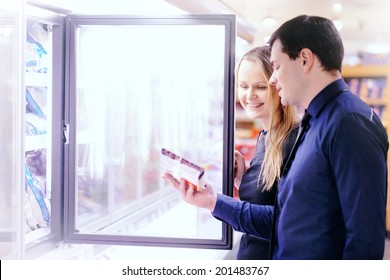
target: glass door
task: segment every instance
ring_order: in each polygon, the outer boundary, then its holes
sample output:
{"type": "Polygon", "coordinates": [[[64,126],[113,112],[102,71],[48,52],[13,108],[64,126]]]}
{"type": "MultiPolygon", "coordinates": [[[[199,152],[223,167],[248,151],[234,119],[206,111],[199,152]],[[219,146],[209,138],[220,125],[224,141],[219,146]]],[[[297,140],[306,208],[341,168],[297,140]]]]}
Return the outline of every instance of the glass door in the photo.
{"type": "Polygon", "coordinates": [[[24,101],[23,86],[22,57],[21,55],[24,44],[22,39],[25,27],[24,18],[22,11],[24,7],[23,1],[17,0],[12,2],[6,1],[0,1],[0,109],[0,159],[1,157],[0,167],[0,259],[15,259],[23,257],[23,249],[22,202],[21,198],[23,182],[22,171],[23,162],[22,151],[23,136],[22,132],[23,108],[24,101]]]}
{"type": "Polygon", "coordinates": [[[65,147],[65,221],[67,242],[221,248],[226,249],[231,246],[231,228],[213,218],[209,212],[184,203],[177,192],[162,179],[163,166],[161,150],[165,148],[178,154],[204,168],[206,181],[213,186],[215,191],[231,195],[233,186],[234,114],[234,88],[233,84],[235,41],[235,17],[230,15],[189,15],[170,18],[70,16],[67,21],[68,65],[66,81],[65,120],[67,140],[65,147]]]}
{"type": "Polygon", "coordinates": [[[64,17],[52,12],[28,5],[25,38],[25,61],[24,65],[25,75],[24,140],[24,172],[23,205],[26,258],[32,258],[51,248],[55,248],[58,242],[63,239],[63,199],[61,198],[63,190],[62,177],[63,164],[62,160],[63,138],[62,124],[63,120],[63,104],[64,45],[64,17]],[[40,246],[46,247],[41,251],[40,246]]]}

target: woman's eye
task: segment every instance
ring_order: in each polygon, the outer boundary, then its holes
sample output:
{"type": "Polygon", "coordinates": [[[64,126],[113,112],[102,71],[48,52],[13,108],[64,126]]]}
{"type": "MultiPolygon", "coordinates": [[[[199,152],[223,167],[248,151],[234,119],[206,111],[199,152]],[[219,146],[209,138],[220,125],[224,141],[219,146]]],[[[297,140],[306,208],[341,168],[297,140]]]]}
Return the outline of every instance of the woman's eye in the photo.
{"type": "Polygon", "coordinates": [[[240,85],[240,88],[245,89],[249,88],[248,87],[247,85],[240,85]]]}

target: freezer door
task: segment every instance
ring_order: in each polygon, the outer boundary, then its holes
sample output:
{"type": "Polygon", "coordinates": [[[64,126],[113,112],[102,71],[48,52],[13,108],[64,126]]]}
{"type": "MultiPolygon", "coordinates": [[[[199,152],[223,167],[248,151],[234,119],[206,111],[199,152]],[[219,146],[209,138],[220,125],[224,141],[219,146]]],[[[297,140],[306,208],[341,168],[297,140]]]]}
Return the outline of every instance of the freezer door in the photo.
{"type": "Polygon", "coordinates": [[[23,20],[23,13],[20,11],[23,6],[22,1],[17,0],[13,2],[13,6],[7,5],[6,1],[0,1],[0,78],[0,144],[0,183],[0,260],[21,258],[23,256],[22,245],[23,218],[21,212],[23,204],[21,199],[24,181],[21,175],[23,168],[22,154],[23,150],[22,146],[23,140],[22,136],[23,127],[22,123],[23,119],[23,87],[22,58],[20,54],[23,50],[24,44],[22,40],[23,31],[25,27],[23,20]]]}
{"type": "Polygon", "coordinates": [[[143,17],[129,17],[81,16],[68,16],[67,23],[67,42],[65,112],[68,140],[65,145],[65,236],[67,242],[209,248],[227,249],[231,247],[232,231],[230,227],[214,218],[209,212],[184,203],[176,190],[160,177],[165,168],[161,151],[165,148],[194,163],[205,170],[205,180],[216,192],[232,195],[234,148],[234,81],[235,17],[231,15],[191,15],[155,18],[143,17]]]}

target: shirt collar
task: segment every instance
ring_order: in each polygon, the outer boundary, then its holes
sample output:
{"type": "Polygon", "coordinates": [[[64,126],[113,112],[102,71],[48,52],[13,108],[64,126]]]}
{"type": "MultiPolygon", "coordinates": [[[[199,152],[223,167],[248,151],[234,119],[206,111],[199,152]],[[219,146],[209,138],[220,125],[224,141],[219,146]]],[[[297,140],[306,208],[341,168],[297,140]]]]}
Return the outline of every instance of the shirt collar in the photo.
{"type": "Polygon", "coordinates": [[[317,94],[314,98],[310,103],[307,109],[310,115],[316,118],[320,112],[323,107],[328,103],[328,101],[334,98],[343,92],[349,89],[347,85],[343,79],[338,79],[327,86],[317,94]]]}

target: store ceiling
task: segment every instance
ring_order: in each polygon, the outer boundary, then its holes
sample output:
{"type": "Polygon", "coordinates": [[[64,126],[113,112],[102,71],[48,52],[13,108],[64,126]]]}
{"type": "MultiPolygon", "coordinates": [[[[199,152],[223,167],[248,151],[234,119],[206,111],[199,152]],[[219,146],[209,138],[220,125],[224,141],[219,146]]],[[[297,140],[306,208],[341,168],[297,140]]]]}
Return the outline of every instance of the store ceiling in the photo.
{"type": "Polygon", "coordinates": [[[263,44],[266,38],[270,36],[272,32],[285,21],[302,14],[323,16],[335,20],[340,20],[343,26],[340,32],[345,45],[346,54],[351,55],[355,55],[360,52],[369,52],[390,53],[390,1],[386,0],[323,0],[319,1],[309,0],[270,0],[266,1],[262,0],[165,0],[190,12],[235,13],[238,17],[238,33],[249,39],[253,39],[254,44],[263,44]],[[267,27],[263,24],[263,20],[268,17],[273,17],[276,25],[267,27]],[[342,8],[340,11],[336,11],[332,5],[337,3],[341,4],[342,8]]]}
{"type": "Polygon", "coordinates": [[[319,1],[309,0],[184,0],[112,0],[108,1],[94,0],[28,0],[29,3],[38,3],[58,7],[74,13],[108,13],[131,14],[161,14],[178,13],[179,9],[166,7],[168,3],[172,4],[188,13],[233,13],[237,15],[238,33],[241,37],[251,40],[254,44],[263,44],[265,39],[281,24],[292,17],[303,14],[324,16],[334,20],[340,20],[343,26],[340,32],[345,45],[346,53],[355,55],[359,52],[371,52],[390,53],[390,1],[386,0],[323,0],[319,1]],[[267,17],[274,17],[275,25],[270,27],[264,26],[262,21],[267,17]],[[342,11],[333,10],[333,6],[336,2],[342,5],[342,11]]]}
{"type": "Polygon", "coordinates": [[[390,1],[386,0],[324,0],[320,1],[306,0],[274,0],[270,1],[258,0],[219,0],[247,21],[256,31],[255,40],[259,42],[263,41],[263,38],[270,35],[274,29],[287,20],[295,16],[303,14],[324,16],[333,20],[340,20],[343,25],[340,33],[346,46],[346,51],[349,53],[363,51],[374,52],[390,52],[390,1]],[[271,27],[264,26],[262,22],[267,17],[273,17],[276,21],[275,26],[271,27]],[[341,4],[343,9],[336,11],[332,5],[337,3],[341,4]]]}

